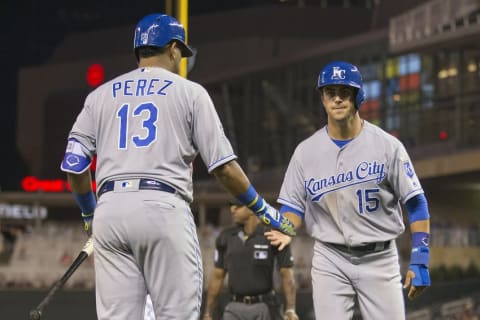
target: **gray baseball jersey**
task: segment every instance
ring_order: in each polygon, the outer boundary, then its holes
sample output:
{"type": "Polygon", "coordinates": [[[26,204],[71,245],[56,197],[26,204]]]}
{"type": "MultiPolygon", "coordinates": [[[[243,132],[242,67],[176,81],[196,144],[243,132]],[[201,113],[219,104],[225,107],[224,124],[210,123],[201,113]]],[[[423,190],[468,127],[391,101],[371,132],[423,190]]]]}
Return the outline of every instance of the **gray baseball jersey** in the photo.
{"type": "MultiPolygon", "coordinates": [[[[147,67],[137,69],[113,79],[95,90],[86,98],[85,105],[72,128],[68,139],[78,140],[90,157],[97,153],[96,181],[99,186],[110,180],[118,180],[111,191],[101,195],[95,209],[93,228],[96,285],[97,315],[99,319],[139,319],[144,316],[145,297],[147,293],[151,296],[153,309],[157,318],[166,317],[173,319],[198,319],[200,312],[203,275],[200,250],[194,220],[188,202],[192,202],[192,162],[199,152],[210,173],[219,166],[236,158],[231,146],[225,135],[219,119],[209,95],[203,87],[162,68],[147,67]],[[140,178],[155,179],[173,187],[179,195],[155,190],[139,190],[140,178]]],[[[74,144],[70,151],[79,146],[74,144]]]]}
{"type": "Polygon", "coordinates": [[[202,86],[161,68],[148,67],[137,69],[113,79],[95,90],[86,98],[85,105],[78,117],[70,133],[69,138],[75,138],[88,149],[92,155],[98,150],[96,181],[99,186],[107,180],[131,178],[154,178],[173,186],[188,202],[192,202],[192,162],[199,152],[210,173],[217,167],[236,158],[229,141],[225,136],[222,126],[210,97],[202,86]]]}
{"type": "Polygon", "coordinates": [[[394,239],[405,230],[399,201],[404,203],[412,197],[424,192],[415,173],[410,159],[404,147],[400,141],[376,126],[364,121],[364,125],[359,135],[345,146],[340,149],[329,137],[326,126],[298,145],[288,166],[279,197],[278,202],[305,213],[305,224],[308,232],[317,240],[354,246],[394,239]]]}

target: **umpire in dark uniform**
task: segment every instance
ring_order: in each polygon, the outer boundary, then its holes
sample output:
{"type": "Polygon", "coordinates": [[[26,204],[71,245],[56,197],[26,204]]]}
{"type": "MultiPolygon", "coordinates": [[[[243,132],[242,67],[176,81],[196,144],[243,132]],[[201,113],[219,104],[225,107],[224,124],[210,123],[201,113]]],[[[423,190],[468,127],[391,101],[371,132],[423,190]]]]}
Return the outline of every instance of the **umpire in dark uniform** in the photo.
{"type": "Polygon", "coordinates": [[[203,320],[211,320],[214,309],[226,275],[228,273],[228,285],[231,301],[227,304],[223,313],[223,320],[275,320],[279,319],[290,320],[298,320],[295,308],[296,291],[293,272],[293,259],[289,245],[291,238],[285,234],[280,234],[283,239],[278,246],[271,245],[265,236],[265,232],[275,232],[264,226],[247,206],[231,201],[230,208],[236,226],[223,230],[216,240],[215,267],[208,286],[207,299],[203,320]],[[282,312],[273,288],[273,278],[275,259],[280,271],[283,292],[285,297],[285,310],[282,312]]]}

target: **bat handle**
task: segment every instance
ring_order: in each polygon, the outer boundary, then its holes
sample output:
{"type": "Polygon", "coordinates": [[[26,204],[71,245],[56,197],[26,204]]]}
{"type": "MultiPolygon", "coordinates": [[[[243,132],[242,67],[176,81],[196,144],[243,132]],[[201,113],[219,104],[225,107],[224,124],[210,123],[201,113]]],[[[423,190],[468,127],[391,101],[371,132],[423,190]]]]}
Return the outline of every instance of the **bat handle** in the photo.
{"type": "Polygon", "coordinates": [[[82,249],[83,253],[84,251],[89,257],[92,254],[93,250],[93,239],[94,238],[90,237],[89,238],[82,249]]]}
{"type": "Polygon", "coordinates": [[[29,319],[32,320],[40,320],[41,318],[42,312],[40,310],[36,309],[35,309],[31,311],[30,310],[29,319]]]}

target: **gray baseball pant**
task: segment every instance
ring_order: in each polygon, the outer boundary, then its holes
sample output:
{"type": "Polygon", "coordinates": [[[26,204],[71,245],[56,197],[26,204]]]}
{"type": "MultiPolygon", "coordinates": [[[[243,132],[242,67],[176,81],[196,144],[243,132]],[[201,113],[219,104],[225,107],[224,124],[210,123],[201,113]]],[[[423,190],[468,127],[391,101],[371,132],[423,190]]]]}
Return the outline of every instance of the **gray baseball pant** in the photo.
{"type": "Polygon", "coordinates": [[[107,192],[100,197],[95,213],[93,224],[97,314],[99,320],[143,320],[146,295],[148,292],[152,299],[156,320],[198,320],[200,312],[203,276],[202,272],[201,255],[193,217],[188,204],[177,196],[166,192],[150,190],[139,190],[132,192],[107,192]]]}

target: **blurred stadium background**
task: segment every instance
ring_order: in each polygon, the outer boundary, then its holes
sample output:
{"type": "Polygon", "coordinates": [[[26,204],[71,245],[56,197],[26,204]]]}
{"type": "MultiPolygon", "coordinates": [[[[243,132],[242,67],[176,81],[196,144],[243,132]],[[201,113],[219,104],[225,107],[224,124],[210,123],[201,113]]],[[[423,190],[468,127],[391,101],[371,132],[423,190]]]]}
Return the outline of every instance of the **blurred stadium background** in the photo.
{"type": "MultiPolygon", "coordinates": [[[[407,319],[479,319],[480,308],[480,0],[250,0],[220,1],[190,1],[188,31],[190,44],[199,51],[189,78],[204,85],[210,93],[241,163],[260,192],[273,202],[276,198],[286,165],[297,143],[326,123],[315,87],[319,70],[327,61],[344,59],[358,65],[364,77],[367,100],[361,110],[362,116],[399,138],[410,152],[430,203],[432,219],[432,288],[417,300],[407,303],[407,319]]],[[[4,138],[0,186],[0,319],[27,319],[28,310],[38,303],[54,280],[61,276],[80,250],[86,238],[82,230],[80,216],[59,167],[68,131],[87,94],[102,82],[136,67],[131,45],[136,20],[151,12],[164,12],[170,7],[168,1],[84,1],[80,4],[54,0],[48,1],[2,1],[4,45],[0,51],[4,73],[2,83],[4,90],[0,132],[4,138]]],[[[192,205],[202,248],[206,284],[213,266],[214,240],[220,229],[231,223],[226,194],[207,173],[199,158],[194,167],[195,201],[192,205]]],[[[44,313],[47,319],[95,319],[93,262],[90,257],[69,281],[63,293],[58,294],[44,313]]],[[[310,278],[311,240],[301,231],[293,246],[298,294],[298,312],[302,320],[313,319],[310,278]]],[[[397,242],[405,269],[409,256],[409,235],[407,231],[397,242]]]]}

